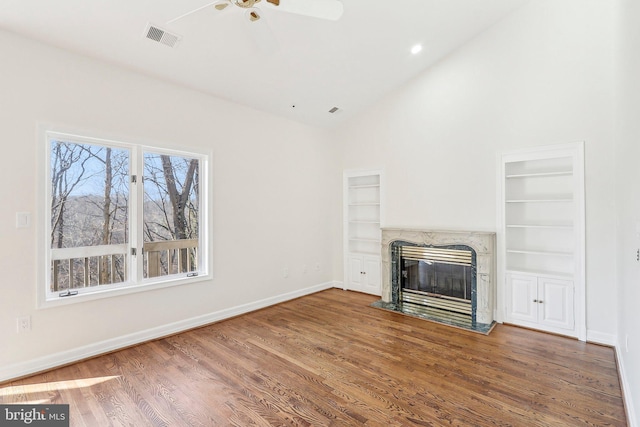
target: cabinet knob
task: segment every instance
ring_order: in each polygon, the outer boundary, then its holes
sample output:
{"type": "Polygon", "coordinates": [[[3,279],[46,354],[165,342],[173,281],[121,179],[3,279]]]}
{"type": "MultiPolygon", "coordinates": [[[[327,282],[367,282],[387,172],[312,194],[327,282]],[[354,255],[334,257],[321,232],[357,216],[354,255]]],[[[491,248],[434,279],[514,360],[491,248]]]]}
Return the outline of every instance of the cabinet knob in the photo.
{"type": "Polygon", "coordinates": [[[534,303],[538,303],[538,300],[536,299],[533,300],[534,303]]]}
{"type": "Polygon", "coordinates": [[[542,304],[543,302],[543,300],[539,300],[538,303],[542,304]]]}

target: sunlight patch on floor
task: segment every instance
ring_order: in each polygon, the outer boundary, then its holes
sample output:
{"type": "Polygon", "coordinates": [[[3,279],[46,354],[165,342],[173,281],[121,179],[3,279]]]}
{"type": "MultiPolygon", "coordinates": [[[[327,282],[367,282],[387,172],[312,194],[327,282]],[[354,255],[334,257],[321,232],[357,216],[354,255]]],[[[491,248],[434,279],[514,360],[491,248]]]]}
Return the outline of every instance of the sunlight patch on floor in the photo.
{"type": "Polygon", "coordinates": [[[102,377],[98,377],[72,380],[58,381],[54,381],[42,383],[20,385],[4,387],[0,387],[0,397],[4,398],[16,395],[26,395],[57,390],[64,390],[84,388],[109,381],[119,378],[119,376],[104,376],[102,377]]]}

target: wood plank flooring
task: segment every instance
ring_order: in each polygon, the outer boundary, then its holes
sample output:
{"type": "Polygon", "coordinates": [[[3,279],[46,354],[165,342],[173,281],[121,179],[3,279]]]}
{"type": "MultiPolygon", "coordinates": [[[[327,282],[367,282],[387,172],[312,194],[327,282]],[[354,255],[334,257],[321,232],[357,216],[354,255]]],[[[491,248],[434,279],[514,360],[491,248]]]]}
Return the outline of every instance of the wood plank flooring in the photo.
{"type": "Polygon", "coordinates": [[[506,325],[498,325],[490,335],[485,336],[369,307],[377,297],[332,289],[212,325],[112,353],[0,386],[0,403],[69,403],[71,426],[351,426],[627,426],[613,349],[506,325]]]}

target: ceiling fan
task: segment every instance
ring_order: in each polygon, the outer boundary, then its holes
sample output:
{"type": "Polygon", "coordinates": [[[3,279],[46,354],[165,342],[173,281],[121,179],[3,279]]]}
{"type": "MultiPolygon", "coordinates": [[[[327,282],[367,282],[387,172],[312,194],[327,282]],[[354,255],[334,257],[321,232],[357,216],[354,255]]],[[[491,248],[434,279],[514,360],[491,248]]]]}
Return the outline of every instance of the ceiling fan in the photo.
{"type": "MultiPolygon", "coordinates": [[[[343,10],[343,5],[341,1],[337,0],[265,0],[264,5],[268,8],[285,12],[329,20],[337,20],[342,16],[343,10]]],[[[208,7],[213,7],[220,12],[233,9],[235,7],[245,10],[246,19],[250,22],[257,22],[263,18],[261,10],[255,6],[262,0],[216,0],[190,11],[167,22],[168,25],[208,7]]]]}

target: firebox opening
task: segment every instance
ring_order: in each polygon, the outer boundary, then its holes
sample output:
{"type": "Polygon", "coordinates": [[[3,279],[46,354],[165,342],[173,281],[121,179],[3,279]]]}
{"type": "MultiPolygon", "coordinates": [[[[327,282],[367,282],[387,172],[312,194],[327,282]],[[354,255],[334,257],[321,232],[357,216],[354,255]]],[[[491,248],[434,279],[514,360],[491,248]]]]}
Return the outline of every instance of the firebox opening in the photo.
{"type": "Polygon", "coordinates": [[[396,281],[398,288],[398,301],[412,311],[426,310],[432,314],[447,317],[454,317],[462,320],[475,321],[473,300],[475,280],[475,254],[472,248],[465,246],[430,247],[411,245],[399,245],[396,260],[398,264],[396,281]]]}

